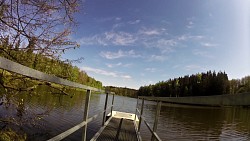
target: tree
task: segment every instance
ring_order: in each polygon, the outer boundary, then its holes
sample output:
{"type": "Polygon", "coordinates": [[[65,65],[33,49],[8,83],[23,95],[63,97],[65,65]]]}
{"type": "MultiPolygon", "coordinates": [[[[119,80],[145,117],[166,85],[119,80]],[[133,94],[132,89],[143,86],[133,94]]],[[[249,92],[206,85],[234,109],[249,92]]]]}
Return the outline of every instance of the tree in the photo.
{"type": "Polygon", "coordinates": [[[30,53],[34,53],[38,54],[52,58],[59,58],[61,54],[65,52],[65,50],[73,48],[78,47],[77,43],[70,40],[69,36],[72,31],[72,29],[76,24],[73,14],[77,12],[79,8],[80,2],[79,0],[60,0],[56,1],[40,0],[2,0],[0,3],[0,41],[2,42],[7,40],[10,45],[9,48],[0,48],[13,59],[18,62],[22,64],[21,58],[16,59],[9,53],[13,50],[21,50],[30,53]]]}

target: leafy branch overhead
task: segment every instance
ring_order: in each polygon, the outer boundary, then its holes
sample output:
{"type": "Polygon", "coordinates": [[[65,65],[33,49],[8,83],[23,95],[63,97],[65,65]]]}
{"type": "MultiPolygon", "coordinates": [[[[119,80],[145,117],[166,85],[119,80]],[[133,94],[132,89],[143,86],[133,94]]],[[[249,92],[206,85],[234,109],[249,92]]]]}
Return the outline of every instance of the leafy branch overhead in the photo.
{"type": "Polygon", "coordinates": [[[5,38],[9,43],[12,46],[8,48],[8,51],[13,50],[21,50],[29,52],[34,52],[49,57],[54,58],[58,58],[65,50],[78,47],[80,46],[77,43],[71,40],[69,36],[72,32],[72,28],[76,25],[76,21],[73,15],[78,12],[81,1],[75,0],[65,0],[53,1],[41,0],[37,1],[23,0],[3,0],[0,4],[0,37],[2,42],[5,38]]]}

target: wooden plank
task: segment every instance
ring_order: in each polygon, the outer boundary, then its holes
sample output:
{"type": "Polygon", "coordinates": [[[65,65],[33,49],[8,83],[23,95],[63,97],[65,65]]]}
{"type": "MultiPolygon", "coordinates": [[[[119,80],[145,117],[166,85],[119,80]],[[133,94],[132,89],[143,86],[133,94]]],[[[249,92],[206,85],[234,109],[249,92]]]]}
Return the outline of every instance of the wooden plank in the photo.
{"type": "Polygon", "coordinates": [[[64,79],[60,78],[56,76],[47,74],[36,70],[22,65],[7,59],[2,57],[0,57],[0,68],[5,69],[3,70],[8,70],[8,71],[23,75],[29,77],[34,78],[40,80],[52,82],[54,83],[73,87],[78,88],[95,91],[102,92],[104,92],[104,90],[99,89],[84,85],[74,82],[64,79]]]}
{"type": "Polygon", "coordinates": [[[136,132],[134,125],[133,120],[123,119],[123,120],[122,124],[120,124],[122,119],[113,117],[110,121],[109,123],[101,133],[97,139],[95,140],[100,141],[118,140],[121,141],[138,141],[137,135],[136,132]],[[120,125],[120,132],[117,132],[119,128],[120,125]]]}
{"type": "Polygon", "coordinates": [[[96,141],[97,139],[101,134],[110,121],[112,118],[111,116],[105,123],[104,126],[102,126],[99,130],[90,141],[96,141]]]}

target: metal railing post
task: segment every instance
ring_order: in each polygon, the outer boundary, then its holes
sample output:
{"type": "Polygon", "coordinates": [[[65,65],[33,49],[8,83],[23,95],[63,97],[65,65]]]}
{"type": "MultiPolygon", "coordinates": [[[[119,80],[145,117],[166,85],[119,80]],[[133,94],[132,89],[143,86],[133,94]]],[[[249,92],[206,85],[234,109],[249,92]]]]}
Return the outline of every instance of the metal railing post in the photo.
{"type": "Polygon", "coordinates": [[[89,108],[89,104],[91,92],[90,90],[87,90],[85,102],[85,106],[84,113],[83,121],[87,122],[85,123],[87,124],[83,127],[82,140],[82,141],[86,141],[87,126],[88,112],[89,108]]]}
{"type": "Polygon", "coordinates": [[[144,99],[142,99],[142,103],[141,108],[140,115],[138,128],[138,132],[140,132],[141,124],[142,117],[144,104],[144,99]]]}
{"type": "MultiPolygon", "coordinates": [[[[154,124],[153,128],[153,132],[156,132],[157,128],[158,122],[159,117],[161,108],[161,101],[158,101],[157,104],[155,116],[154,124]]],[[[154,135],[152,134],[151,140],[154,141],[155,139],[154,135]]]]}
{"type": "Polygon", "coordinates": [[[113,106],[114,102],[114,94],[113,94],[112,98],[112,102],[111,105],[112,103],[111,108],[111,117],[112,115],[113,108],[114,104],[113,106]]]}
{"type": "Polygon", "coordinates": [[[103,126],[104,126],[106,119],[106,111],[108,98],[108,93],[107,91],[106,96],[104,108],[103,118],[102,125],[103,126]]]}
{"type": "Polygon", "coordinates": [[[136,105],[135,114],[134,123],[136,120],[136,116],[137,112],[138,102],[139,97],[137,97],[137,101],[136,105]]]}

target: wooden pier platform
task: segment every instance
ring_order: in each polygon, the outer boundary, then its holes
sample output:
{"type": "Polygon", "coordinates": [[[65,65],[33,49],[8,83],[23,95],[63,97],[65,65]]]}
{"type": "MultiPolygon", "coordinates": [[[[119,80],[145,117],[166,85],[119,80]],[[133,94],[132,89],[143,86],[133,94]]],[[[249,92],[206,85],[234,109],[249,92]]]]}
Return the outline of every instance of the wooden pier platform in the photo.
{"type": "MultiPolygon", "coordinates": [[[[113,115],[109,114],[109,118],[106,123],[96,134],[93,138],[92,141],[96,140],[97,141],[138,141],[138,135],[136,131],[134,119],[135,119],[135,114],[126,113],[122,112],[113,111],[112,114],[113,115]]],[[[135,121],[138,121],[138,118],[136,117],[137,120],[135,121]]]]}

